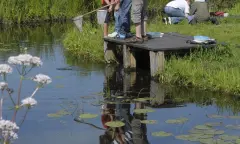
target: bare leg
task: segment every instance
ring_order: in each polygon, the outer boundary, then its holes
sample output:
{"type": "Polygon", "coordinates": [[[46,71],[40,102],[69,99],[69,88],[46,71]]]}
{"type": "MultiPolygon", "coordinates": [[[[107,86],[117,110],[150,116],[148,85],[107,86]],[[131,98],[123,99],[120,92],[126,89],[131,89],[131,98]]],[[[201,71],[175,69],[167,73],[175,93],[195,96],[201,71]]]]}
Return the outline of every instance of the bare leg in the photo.
{"type": "Polygon", "coordinates": [[[136,37],[141,38],[142,38],[142,27],[141,23],[137,23],[136,25],[135,23],[136,29],[136,37]]]}
{"type": "Polygon", "coordinates": [[[107,37],[108,35],[108,24],[106,23],[104,23],[104,37],[107,37]]]}

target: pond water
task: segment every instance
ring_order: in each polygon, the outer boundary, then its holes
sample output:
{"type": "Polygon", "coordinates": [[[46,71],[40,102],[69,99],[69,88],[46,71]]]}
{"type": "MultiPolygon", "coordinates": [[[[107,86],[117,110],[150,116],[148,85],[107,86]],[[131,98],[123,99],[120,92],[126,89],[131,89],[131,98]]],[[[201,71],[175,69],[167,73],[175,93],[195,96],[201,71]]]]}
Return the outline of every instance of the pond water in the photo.
{"type": "MultiPolygon", "coordinates": [[[[228,140],[228,143],[235,143],[240,134],[240,97],[221,94],[193,89],[180,88],[165,86],[153,81],[149,77],[148,72],[138,70],[137,72],[124,72],[120,66],[93,64],[86,62],[78,62],[65,53],[61,42],[64,34],[72,26],[67,25],[55,24],[35,27],[13,28],[5,28],[1,29],[0,38],[0,59],[1,63],[5,63],[9,56],[18,55],[24,47],[28,47],[28,52],[32,55],[39,56],[43,62],[43,67],[32,70],[29,76],[33,76],[39,73],[47,74],[52,78],[53,82],[42,89],[36,94],[37,105],[28,112],[25,121],[21,126],[18,134],[19,138],[13,143],[18,144],[67,144],[75,144],[79,143],[84,144],[110,144],[114,141],[128,141],[135,144],[146,143],[156,144],[161,143],[181,144],[200,143],[213,143],[211,139],[221,139],[228,140]],[[111,129],[107,126],[111,120],[120,121],[125,125],[119,128],[111,129]],[[83,118],[83,113],[97,114],[90,119],[83,118]],[[179,140],[175,136],[192,134],[188,130],[194,130],[192,135],[179,138],[188,140],[179,140]],[[152,124],[143,124],[144,120],[154,120],[152,124]],[[70,66],[71,70],[58,70],[58,68],[65,68],[70,66]],[[145,108],[145,113],[141,112],[135,112],[141,108],[145,108]],[[155,137],[156,132],[164,131],[155,137]],[[170,137],[164,132],[171,133],[170,137]],[[208,126],[202,126],[207,123],[210,123],[208,126]],[[113,136],[112,130],[116,131],[113,136]],[[220,134],[228,136],[219,136],[220,134]]],[[[24,80],[22,96],[29,96],[34,89],[35,85],[30,80],[24,80]]],[[[5,119],[9,119],[13,116],[13,111],[9,109],[11,102],[8,98],[4,102],[3,115],[5,119]]],[[[19,80],[16,70],[8,77],[9,84],[16,92],[19,80]]],[[[23,118],[23,113],[19,113],[17,120],[18,124],[23,118]]]]}

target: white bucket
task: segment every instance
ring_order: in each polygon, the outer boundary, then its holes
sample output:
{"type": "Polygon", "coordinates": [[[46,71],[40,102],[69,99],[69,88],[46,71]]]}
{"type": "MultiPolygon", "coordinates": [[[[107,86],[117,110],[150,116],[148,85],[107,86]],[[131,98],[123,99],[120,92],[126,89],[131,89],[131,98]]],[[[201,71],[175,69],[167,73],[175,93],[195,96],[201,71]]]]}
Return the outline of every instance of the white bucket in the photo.
{"type": "Polygon", "coordinates": [[[105,19],[107,14],[107,10],[98,10],[97,12],[97,16],[98,24],[104,24],[105,19]]]}

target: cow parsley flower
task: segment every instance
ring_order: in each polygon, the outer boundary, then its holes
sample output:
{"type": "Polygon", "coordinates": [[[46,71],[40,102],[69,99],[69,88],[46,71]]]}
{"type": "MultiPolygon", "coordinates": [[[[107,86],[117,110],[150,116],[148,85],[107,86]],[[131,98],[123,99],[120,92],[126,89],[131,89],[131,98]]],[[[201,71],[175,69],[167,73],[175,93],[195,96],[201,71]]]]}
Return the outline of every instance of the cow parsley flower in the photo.
{"type": "Polygon", "coordinates": [[[34,98],[28,97],[26,98],[21,101],[22,103],[22,105],[33,106],[37,104],[37,102],[34,98]]]}
{"type": "Polygon", "coordinates": [[[18,65],[31,66],[29,65],[36,66],[41,66],[42,64],[42,62],[40,58],[38,57],[33,57],[32,55],[28,54],[21,54],[17,56],[13,56],[9,57],[8,62],[9,64],[18,65]]]}
{"type": "Polygon", "coordinates": [[[43,64],[40,58],[38,57],[32,57],[31,62],[32,65],[37,66],[41,66],[43,64]]]}
{"type": "Polygon", "coordinates": [[[39,84],[43,85],[44,84],[48,84],[52,82],[51,78],[48,76],[43,74],[39,74],[37,75],[31,79],[39,84]]]}
{"type": "Polygon", "coordinates": [[[7,64],[0,64],[0,74],[3,74],[12,73],[13,70],[12,67],[11,67],[7,64]]]}
{"type": "Polygon", "coordinates": [[[3,90],[7,88],[8,87],[8,83],[4,82],[0,82],[0,89],[3,90]]]}
{"type": "Polygon", "coordinates": [[[17,124],[8,120],[0,120],[0,130],[3,137],[9,139],[17,139],[18,137],[17,133],[15,132],[20,128],[16,125],[17,124]]]}

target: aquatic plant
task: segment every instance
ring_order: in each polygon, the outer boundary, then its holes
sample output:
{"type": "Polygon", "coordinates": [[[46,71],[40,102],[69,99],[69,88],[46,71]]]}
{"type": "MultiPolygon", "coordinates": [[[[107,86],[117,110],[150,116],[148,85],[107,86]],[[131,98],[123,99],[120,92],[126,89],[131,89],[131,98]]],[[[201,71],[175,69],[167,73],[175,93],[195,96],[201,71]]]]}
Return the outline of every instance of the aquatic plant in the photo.
{"type": "Polygon", "coordinates": [[[2,77],[3,82],[0,82],[1,97],[0,102],[0,138],[3,142],[3,144],[9,144],[14,140],[18,138],[17,132],[19,131],[21,125],[24,121],[27,115],[27,113],[33,106],[37,105],[37,100],[33,97],[35,96],[37,91],[45,85],[51,83],[52,81],[50,77],[46,75],[40,74],[37,75],[30,79],[36,82],[37,83],[36,87],[31,96],[22,99],[21,97],[21,93],[23,82],[23,80],[28,79],[27,76],[32,69],[38,67],[42,65],[42,61],[39,57],[35,57],[31,55],[26,53],[26,48],[24,53],[17,56],[12,56],[8,58],[8,63],[11,65],[6,64],[0,64],[0,73],[2,77]],[[14,99],[13,94],[14,90],[10,88],[8,83],[7,82],[7,75],[11,73],[12,73],[13,69],[10,65],[14,66],[20,76],[20,81],[17,93],[17,95],[16,99],[14,99]],[[2,117],[3,109],[3,104],[4,100],[8,98],[9,97],[11,101],[14,108],[14,114],[11,120],[6,120],[2,117]],[[24,117],[20,123],[21,124],[17,125],[16,120],[18,111],[26,106],[26,111],[24,117]],[[5,94],[4,92],[6,92],[6,96],[5,94]]]}

